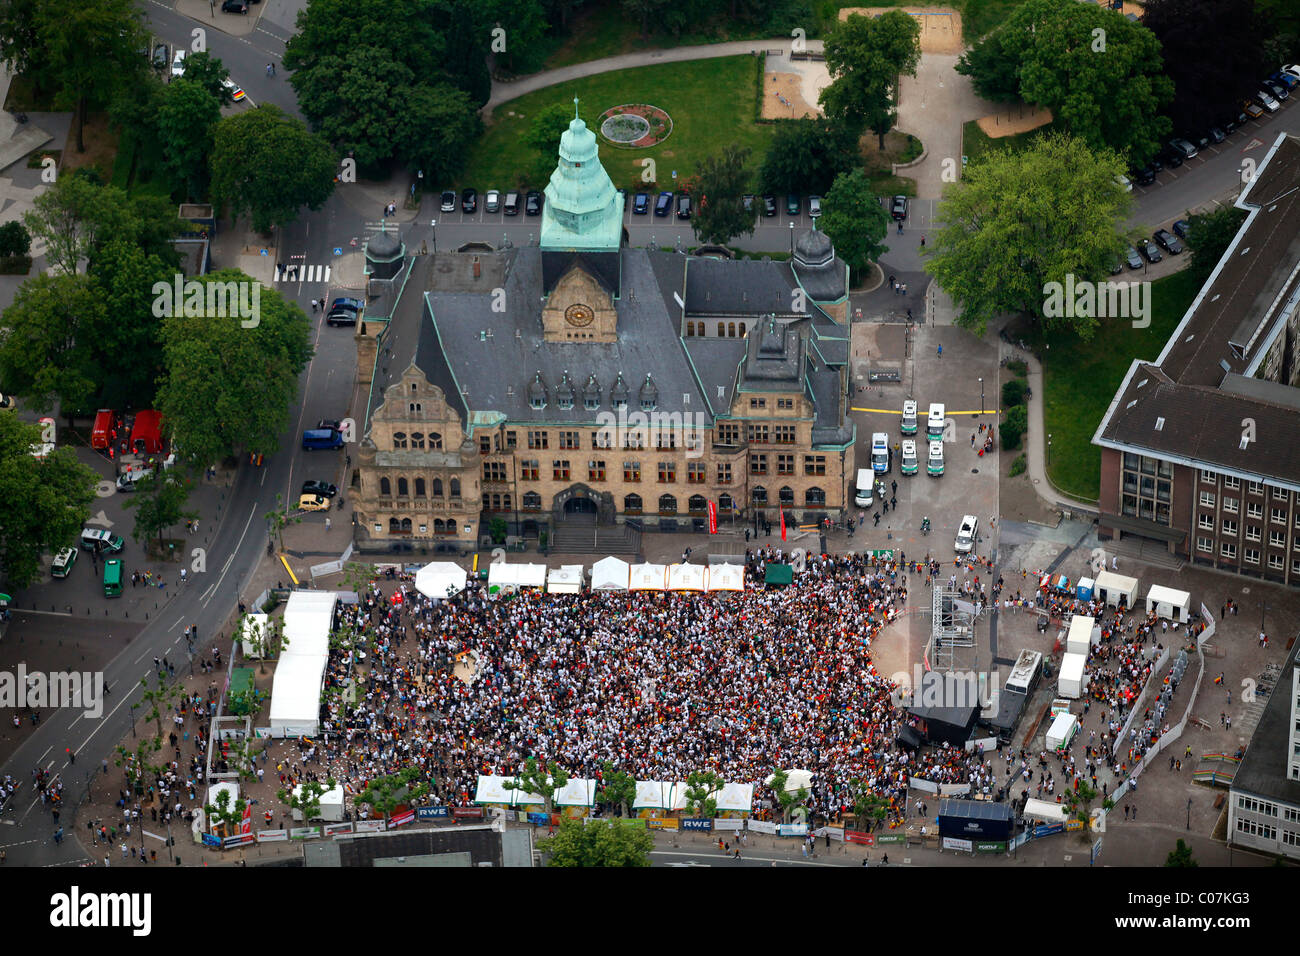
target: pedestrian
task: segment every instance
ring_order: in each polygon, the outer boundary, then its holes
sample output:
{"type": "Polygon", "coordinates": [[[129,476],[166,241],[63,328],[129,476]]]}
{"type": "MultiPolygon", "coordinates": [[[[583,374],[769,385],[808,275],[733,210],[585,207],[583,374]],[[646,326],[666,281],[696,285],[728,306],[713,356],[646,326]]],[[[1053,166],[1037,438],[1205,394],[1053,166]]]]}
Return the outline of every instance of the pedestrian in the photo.
{"type": "Polygon", "coordinates": [[[1231,723],[1232,719],[1230,715],[1226,719],[1226,728],[1230,730],[1232,725],[1231,723]]]}
{"type": "Polygon", "coordinates": [[[888,857],[887,853],[882,855],[881,865],[888,865],[888,857]]]}
{"type": "Polygon", "coordinates": [[[878,526],[880,519],[881,515],[878,511],[873,514],[874,526],[878,526]]]}
{"type": "Polygon", "coordinates": [[[1117,555],[1112,555],[1111,568],[1112,571],[1116,571],[1118,568],[1118,559],[1117,555]]]}
{"type": "Polygon", "coordinates": [[[921,247],[925,247],[926,243],[926,239],[924,235],[922,235],[920,241],[920,245],[921,247]]]}
{"type": "Polygon", "coordinates": [[[327,516],[325,520],[325,525],[327,532],[331,529],[331,519],[327,516]]]}
{"type": "Polygon", "coordinates": [[[891,493],[896,494],[897,486],[897,481],[892,479],[891,484],[891,493]]]}
{"type": "Polygon", "coordinates": [[[901,294],[906,295],[907,293],[907,283],[902,283],[900,287],[901,291],[901,294]]]}
{"type": "Polygon", "coordinates": [[[897,235],[903,235],[904,227],[902,221],[899,221],[897,227],[897,235]]]}
{"type": "Polygon", "coordinates": [[[1126,804],[1124,808],[1124,815],[1126,820],[1130,819],[1129,818],[1130,812],[1130,807],[1126,804]]]}
{"type": "Polygon", "coordinates": [[[937,355],[941,360],[943,349],[940,343],[937,347],[937,355]]]}
{"type": "Polygon", "coordinates": [[[895,276],[891,274],[889,277],[889,280],[891,291],[895,290],[897,285],[897,281],[895,276]]]}
{"type": "Polygon", "coordinates": [[[970,441],[972,449],[975,447],[976,437],[975,433],[972,433],[970,441]]]}

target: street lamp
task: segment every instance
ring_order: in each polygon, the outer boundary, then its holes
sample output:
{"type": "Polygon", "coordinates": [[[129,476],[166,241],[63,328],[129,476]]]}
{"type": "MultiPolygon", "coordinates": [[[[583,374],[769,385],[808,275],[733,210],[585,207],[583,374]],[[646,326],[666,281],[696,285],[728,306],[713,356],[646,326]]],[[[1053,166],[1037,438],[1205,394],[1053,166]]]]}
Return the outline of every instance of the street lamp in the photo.
{"type": "Polygon", "coordinates": [[[984,380],[981,376],[978,380],[981,388],[981,416],[984,416],[985,412],[985,399],[984,380]]]}
{"type": "Polygon", "coordinates": [[[794,223],[792,220],[789,224],[790,233],[790,254],[793,255],[793,244],[794,240],[793,236],[794,228],[794,223]]]}
{"type": "Polygon", "coordinates": [[[436,255],[436,218],[431,221],[431,229],[433,230],[432,239],[432,244],[433,254],[436,255]]]}
{"type": "Polygon", "coordinates": [[[1047,463],[1050,467],[1050,451],[1052,443],[1052,436],[1050,432],[1047,437],[1047,463]]]}

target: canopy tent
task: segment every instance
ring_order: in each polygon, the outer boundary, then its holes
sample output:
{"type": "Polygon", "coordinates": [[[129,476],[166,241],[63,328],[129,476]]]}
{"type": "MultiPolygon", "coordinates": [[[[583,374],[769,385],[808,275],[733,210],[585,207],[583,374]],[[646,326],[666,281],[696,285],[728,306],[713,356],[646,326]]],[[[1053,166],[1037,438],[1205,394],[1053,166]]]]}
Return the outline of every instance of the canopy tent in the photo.
{"type": "Polygon", "coordinates": [[[270,725],[273,735],[315,735],[319,729],[320,698],[329,652],[329,637],[332,626],[336,596],[333,592],[297,590],[290,594],[283,617],[283,643],[272,683],[270,715],[270,725]]]}
{"type": "Polygon", "coordinates": [[[1138,585],[1138,579],[1103,570],[1097,574],[1095,582],[1095,593],[1097,598],[1108,605],[1117,606],[1121,604],[1130,608],[1134,607],[1134,599],[1138,585]]]}
{"type": "Polygon", "coordinates": [[[255,659],[263,656],[270,650],[266,646],[266,642],[269,638],[268,627],[269,616],[264,613],[250,613],[243,620],[241,630],[242,651],[245,658],[255,659]]]}
{"type": "Polygon", "coordinates": [[[567,784],[553,795],[553,805],[560,807],[572,806],[583,807],[594,807],[596,802],[596,794],[599,789],[599,782],[593,779],[586,779],[570,778],[567,784]]]}
{"type": "Polygon", "coordinates": [[[583,580],[584,569],[582,565],[564,565],[549,572],[547,578],[547,593],[579,593],[583,580]]]}
{"type": "Polygon", "coordinates": [[[644,563],[632,566],[630,571],[629,590],[664,590],[667,576],[667,569],[665,565],[644,563]]]}
{"type": "Polygon", "coordinates": [[[285,645],[282,655],[312,655],[327,656],[329,649],[329,635],[332,627],[335,596],[332,592],[324,591],[294,590],[290,595],[283,616],[283,630],[285,645]]]}
{"type": "Polygon", "coordinates": [[[764,581],[765,585],[789,586],[793,583],[793,567],[788,564],[767,564],[764,581]]]}
{"type": "Polygon", "coordinates": [[[714,564],[709,567],[707,587],[708,591],[744,591],[744,567],[736,564],[714,564]]]}
{"type": "Polygon", "coordinates": [[[475,797],[473,803],[478,804],[503,805],[508,807],[538,805],[545,805],[545,800],[541,795],[528,793],[517,789],[506,789],[505,783],[518,778],[503,776],[490,775],[478,777],[475,797]]]}
{"type": "Polygon", "coordinates": [[[627,590],[630,576],[630,565],[625,561],[614,556],[610,556],[597,561],[592,567],[592,573],[591,586],[593,590],[627,590]]]}
{"type": "MultiPolygon", "coordinates": [[[[324,822],[335,822],[342,821],[344,817],[344,790],[342,785],[337,785],[319,796],[319,816],[312,818],[324,822]]],[[[302,821],[304,817],[302,810],[296,808],[291,811],[293,820],[302,821]]],[[[301,798],[303,789],[301,785],[293,788],[293,796],[301,798]]]]}
{"type": "Polygon", "coordinates": [[[686,808],[686,796],[687,784],[683,781],[676,782],[666,781],[637,781],[633,809],[681,810],[686,808]]]}
{"type": "Polygon", "coordinates": [[[440,561],[427,564],[418,570],[415,577],[415,587],[425,596],[436,599],[449,598],[465,589],[468,573],[460,566],[452,562],[440,561]]]}
{"type": "Polygon", "coordinates": [[[716,800],[718,812],[752,812],[754,784],[725,783],[717,794],[716,800]]]}
{"type": "Polygon", "coordinates": [[[502,562],[489,565],[488,594],[496,594],[505,589],[516,589],[526,587],[544,587],[546,583],[547,567],[542,564],[509,564],[502,562]]]}
{"type": "Polygon", "coordinates": [[[668,590],[677,591],[705,591],[708,576],[704,565],[694,564],[674,564],[668,567],[668,590]]]}
{"type": "MultiPolygon", "coordinates": [[[[785,787],[785,792],[794,793],[801,789],[811,789],[811,783],[814,776],[814,772],[804,769],[791,769],[786,771],[787,776],[785,787]]],[[[764,785],[771,786],[775,778],[775,773],[764,779],[764,785]]]]}
{"type": "Polygon", "coordinates": [[[1024,818],[1041,821],[1047,823],[1063,823],[1068,817],[1068,810],[1065,805],[1029,797],[1021,814],[1024,818]]]}
{"type": "Polygon", "coordinates": [[[1191,612],[1191,597],[1189,593],[1158,585],[1152,585],[1146,597],[1147,614],[1155,613],[1159,617],[1182,622],[1188,622],[1191,612]]]}

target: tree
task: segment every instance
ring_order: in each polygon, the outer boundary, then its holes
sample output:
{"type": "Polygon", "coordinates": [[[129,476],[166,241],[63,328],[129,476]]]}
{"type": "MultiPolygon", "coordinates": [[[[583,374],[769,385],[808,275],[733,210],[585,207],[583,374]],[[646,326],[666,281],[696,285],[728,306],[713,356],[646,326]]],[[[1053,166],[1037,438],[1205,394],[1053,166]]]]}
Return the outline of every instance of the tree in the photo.
{"type": "Polygon", "coordinates": [[[147,46],[132,0],[40,0],[35,9],[34,23],[44,58],[40,65],[59,85],[55,102],[75,109],[76,148],[79,153],[85,153],[83,130],[88,106],[93,101],[106,101],[115,87],[128,84],[145,72],[146,65],[138,53],[141,46],[147,46]]]}
{"type": "Polygon", "coordinates": [[[900,10],[890,10],[876,17],[853,14],[836,25],[825,38],[824,50],[831,83],[821,91],[819,99],[827,115],[857,132],[868,127],[879,136],[880,148],[884,150],[884,136],[896,122],[896,86],[900,75],[914,75],[920,58],[920,27],[916,18],[900,10]]]}
{"type": "Polygon", "coordinates": [[[1237,115],[1240,101],[1257,90],[1261,63],[1265,63],[1264,42],[1267,32],[1253,0],[1147,0],[1143,7],[1142,25],[1158,39],[1163,53],[1165,73],[1173,83],[1174,96],[1167,112],[1176,130],[1198,130],[1219,119],[1237,115]]]}
{"type": "Polygon", "coordinates": [[[942,227],[932,232],[926,269],[960,306],[956,324],[982,336],[988,319],[999,312],[1026,311],[1050,331],[1072,330],[1087,340],[1100,325],[1095,314],[1052,317],[1045,315],[1049,282],[1065,282],[1067,274],[1089,281],[1104,278],[1126,243],[1120,232],[1132,198],[1115,182],[1123,167],[1118,155],[1095,151],[1069,135],[1051,134],[1035,139],[1025,150],[993,152],[968,166],[961,181],[948,187],[937,214],[942,227]]]}
{"type": "Polygon", "coordinates": [[[1186,242],[1189,249],[1189,262],[1188,270],[1198,284],[1207,280],[1238,232],[1247,214],[1244,210],[1228,205],[1215,207],[1212,211],[1191,215],[1188,222],[1189,228],[1186,242]]]}
{"type": "Polygon", "coordinates": [[[248,803],[244,797],[232,799],[230,790],[223,789],[217,793],[214,802],[205,803],[203,807],[213,830],[222,829],[222,836],[231,836],[239,832],[248,803]]]}
{"type": "Polygon", "coordinates": [[[738,235],[752,235],[758,215],[756,206],[745,209],[743,195],[748,192],[751,178],[747,166],[751,154],[749,149],[732,145],[723,148],[720,153],[707,156],[701,161],[698,172],[690,184],[689,191],[695,198],[692,219],[692,227],[697,239],[705,243],[725,244],[738,235]]]}
{"type": "Polygon", "coordinates": [[[538,849],[549,856],[547,865],[555,867],[650,867],[649,853],[654,849],[654,841],[648,830],[612,820],[596,820],[586,823],[576,820],[564,819],[554,836],[541,839],[537,844],[538,849]]]}
{"type": "Polygon", "coordinates": [[[1193,858],[1193,850],[1180,837],[1176,842],[1176,848],[1168,854],[1164,866],[1168,868],[1192,868],[1199,867],[1199,863],[1193,858]]]}
{"type": "Polygon", "coordinates": [[[999,436],[1003,449],[1012,450],[1019,448],[1021,440],[1028,428],[1028,417],[1026,407],[1022,404],[1018,404],[1005,409],[1003,419],[999,426],[999,436]]]}
{"type": "Polygon", "coordinates": [[[621,816],[631,817],[630,809],[636,794],[636,782],[633,776],[620,769],[616,770],[611,761],[606,761],[603,766],[602,775],[602,787],[597,791],[596,798],[598,802],[615,804],[621,811],[621,816]]]}
{"type": "Polygon", "coordinates": [[[41,71],[33,68],[45,62],[45,55],[41,33],[38,28],[38,8],[43,0],[8,0],[0,6],[0,58],[7,62],[14,74],[23,74],[40,80],[41,71]]]}
{"type": "Polygon", "coordinates": [[[530,757],[525,761],[523,769],[515,779],[505,781],[502,786],[508,790],[517,790],[524,794],[536,794],[543,798],[545,811],[548,816],[553,812],[553,795],[567,785],[570,776],[554,761],[549,761],[544,767],[540,766],[536,757],[530,757]]]}
{"type": "Polygon", "coordinates": [[[153,314],[153,289],[156,282],[174,282],[175,267],[168,261],[126,240],[111,240],[98,254],[93,286],[102,307],[91,313],[86,334],[78,343],[87,347],[90,357],[90,371],[97,384],[97,407],[124,408],[152,408],[159,377],[163,371],[160,318],[153,314]]]}
{"type": "Polygon", "coordinates": [[[857,133],[845,125],[821,119],[804,119],[780,124],[772,140],[759,173],[762,191],[772,193],[803,193],[825,195],[837,176],[861,165],[857,133]]]}
{"type": "Polygon", "coordinates": [[[810,795],[809,791],[804,785],[795,790],[788,790],[788,773],[784,770],[776,770],[767,781],[768,786],[772,789],[781,808],[783,822],[788,823],[792,814],[806,802],[810,795]]]}
{"type": "Polygon", "coordinates": [[[962,55],[955,68],[958,73],[971,77],[973,88],[978,95],[989,100],[1008,103],[1018,101],[1020,97],[1019,63],[1014,52],[1006,49],[1013,36],[1005,30],[994,30],[962,55]]]}
{"type": "Polygon", "coordinates": [[[208,52],[189,52],[185,60],[185,70],[183,76],[173,79],[165,88],[170,88],[180,84],[199,87],[218,100],[221,106],[230,105],[233,100],[232,94],[223,81],[228,79],[229,73],[221,60],[208,52]]]}
{"type": "Polygon", "coordinates": [[[866,782],[856,777],[850,783],[853,800],[855,820],[860,830],[870,832],[886,818],[888,813],[888,802],[870,789],[866,782]]]}
{"type": "Polygon", "coordinates": [[[544,181],[555,167],[561,138],[574,118],[575,111],[563,102],[554,102],[544,107],[534,114],[528,126],[519,139],[519,144],[532,152],[534,160],[530,167],[532,171],[530,181],[544,181]]]}
{"type": "Polygon", "coordinates": [[[137,493],[124,504],[125,509],[135,509],[136,513],[132,537],[138,544],[156,534],[160,553],[164,547],[163,531],[173,526],[183,519],[196,519],[199,513],[195,510],[184,510],[193,482],[186,477],[172,473],[162,476],[157,470],[136,484],[137,493]]]}
{"type": "Polygon", "coordinates": [[[213,143],[213,129],[221,117],[221,100],[198,82],[189,82],[185,76],[167,86],[156,121],[163,169],[174,194],[179,194],[189,201],[205,195],[209,171],[208,165],[213,143]]]}
{"type": "Polygon", "coordinates": [[[309,826],[314,818],[321,817],[320,802],[323,796],[336,788],[337,784],[334,778],[330,776],[323,784],[316,780],[305,781],[296,792],[282,788],[277,791],[277,798],[288,807],[301,813],[304,820],[309,826]]]}
{"type": "Polygon", "coordinates": [[[822,201],[823,214],[817,225],[831,238],[836,253],[856,273],[866,268],[889,249],[881,240],[887,235],[890,220],[889,215],[876,199],[870,182],[862,168],[838,175],[822,201]]]}
{"type": "Polygon", "coordinates": [[[723,778],[713,771],[694,771],[687,775],[685,796],[688,810],[697,818],[713,818],[718,813],[716,795],[724,783],[723,778]]]}
{"type": "Polygon", "coordinates": [[[67,274],[53,275],[46,273],[34,277],[19,288],[13,303],[3,314],[4,329],[0,334],[0,377],[10,392],[23,398],[39,411],[49,411],[58,403],[69,417],[88,406],[96,391],[97,370],[93,368],[86,333],[102,312],[102,304],[88,276],[67,274]]]}
{"type": "Polygon", "coordinates": [[[392,812],[401,806],[412,806],[429,793],[429,784],[422,779],[422,772],[418,767],[410,766],[397,773],[372,780],[354,800],[359,805],[365,805],[382,814],[386,824],[391,817],[392,812]]]}
{"type": "Polygon", "coordinates": [[[295,221],[302,206],[319,211],[332,192],[338,159],[324,139],[309,132],[301,122],[272,105],[262,104],[254,109],[225,117],[216,126],[211,157],[213,198],[220,204],[228,204],[232,218],[248,212],[255,230],[266,234],[275,226],[295,221]]]}
{"type": "Polygon", "coordinates": [[[40,440],[40,427],[23,422],[12,412],[0,415],[0,563],[9,584],[15,588],[23,588],[41,578],[41,552],[52,552],[75,542],[78,533],[89,513],[99,475],[90,468],[79,463],[71,448],[58,448],[41,461],[30,454],[31,446],[40,440]]]}
{"type": "Polygon", "coordinates": [[[1085,780],[1080,780],[1077,788],[1067,788],[1065,798],[1067,806],[1077,819],[1087,825],[1090,820],[1090,807],[1092,802],[1100,793],[1085,780]]]}
{"type": "Polygon", "coordinates": [[[21,222],[13,219],[0,225],[0,257],[15,257],[29,255],[31,244],[31,236],[21,222]]]}
{"type": "Polygon", "coordinates": [[[141,679],[140,684],[143,689],[141,706],[148,708],[144,716],[145,721],[154,721],[157,740],[161,741],[164,735],[162,722],[165,715],[170,720],[174,704],[179,700],[185,690],[180,682],[168,684],[161,670],[154,675],[155,682],[151,687],[147,677],[141,679]]]}
{"type": "Polygon", "coordinates": [[[667,4],[669,0],[621,0],[622,9],[630,17],[635,19],[639,24],[641,38],[649,37],[649,25],[651,18],[659,14],[667,4]]]}
{"type": "MultiPolygon", "coordinates": [[[[279,436],[289,427],[291,410],[297,394],[299,376],[311,355],[309,321],[297,305],[286,301],[272,288],[260,288],[259,318],[255,327],[244,328],[245,321],[234,315],[175,315],[164,318],[162,335],[165,372],[154,404],[169,421],[186,462],[198,467],[249,451],[268,453],[278,450],[279,436]]],[[[253,282],[239,270],[223,270],[203,277],[204,283],[253,282]]]]}
{"type": "Polygon", "coordinates": [[[1003,95],[1008,87],[1007,75],[1014,70],[1019,79],[1018,95],[1026,102],[1048,107],[1062,127],[1096,150],[1109,147],[1133,162],[1143,163],[1155,153],[1172,128],[1161,112],[1173,96],[1173,84],[1164,74],[1159,41],[1144,25],[1128,21],[1123,14],[1094,4],[1060,3],[1055,0],[1026,0],[995,33],[977,45],[978,53],[964,57],[957,68],[975,79],[977,91],[1003,95]]]}
{"type": "Polygon", "coordinates": [[[469,148],[483,130],[482,121],[468,94],[447,82],[433,85],[423,84],[411,88],[406,98],[409,108],[398,114],[394,145],[396,158],[425,173],[425,181],[434,182],[447,179],[459,172],[469,148]]]}

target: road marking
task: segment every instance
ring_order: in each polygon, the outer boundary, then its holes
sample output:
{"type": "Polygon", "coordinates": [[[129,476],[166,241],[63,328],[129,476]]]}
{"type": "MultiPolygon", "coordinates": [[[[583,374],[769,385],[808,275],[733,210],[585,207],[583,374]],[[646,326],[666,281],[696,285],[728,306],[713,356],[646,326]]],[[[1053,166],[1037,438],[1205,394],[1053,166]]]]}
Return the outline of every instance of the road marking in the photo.
{"type": "Polygon", "coordinates": [[[108,724],[110,718],[114,716],[120,708],[129,702],[129,695],[122,698],[114,709],[97,722],[95,729],[84,739],[80,745],[76,748],[78,752],[85,748],[89,741],[102,729],[108,724]]]}
{"type": "MultiPolygon", "coordinates": [[[[826,867],[837,867],[838,864],[818,862],[811,860],[788,858],[776,858],[750,855],[752,856],[742,856],[742,861],[746,859],[777,863],[785,863],[793,865],[819,866],[826,867]]],[[[650,851],[652,856],[661,855],[666,856],[697,857],[704,854],[696,852],[691,853],[674,851],[657,851],[650,851]]],[[[694,864],[705,866],[712,866],[712,864],[694,864]]]]}
{"type": "MultiPolygon", "coordinates": [[[[976,416],[985,415],[997,415],[1001,414],[999,410],[994,408],[990,408],[985,411],[973,410],[968,411],[964,410],[960,411],[949,410],[944,413],[949,416],[956,415],[972,415],[976,416]]],[[[875,409],[869,408],[851,407],[850,411],[899,415],[899,408],[887,409],[875,409]]]]}
{"type": "MultiPolygon", "coordinates": [[[[224,579],[230,568],[230,562],[228,561],[217,581],[207,590],[201,602],[205,609],[216,591],[224,579]]],[[[250,511],[245,527],[231,552],[232,556],[237,552],[248,531],[252,519],[257,511],[255,505],[250,511]]],[[[263,471],[263,482],[266,476],[266,471],[263,471]]]]}

